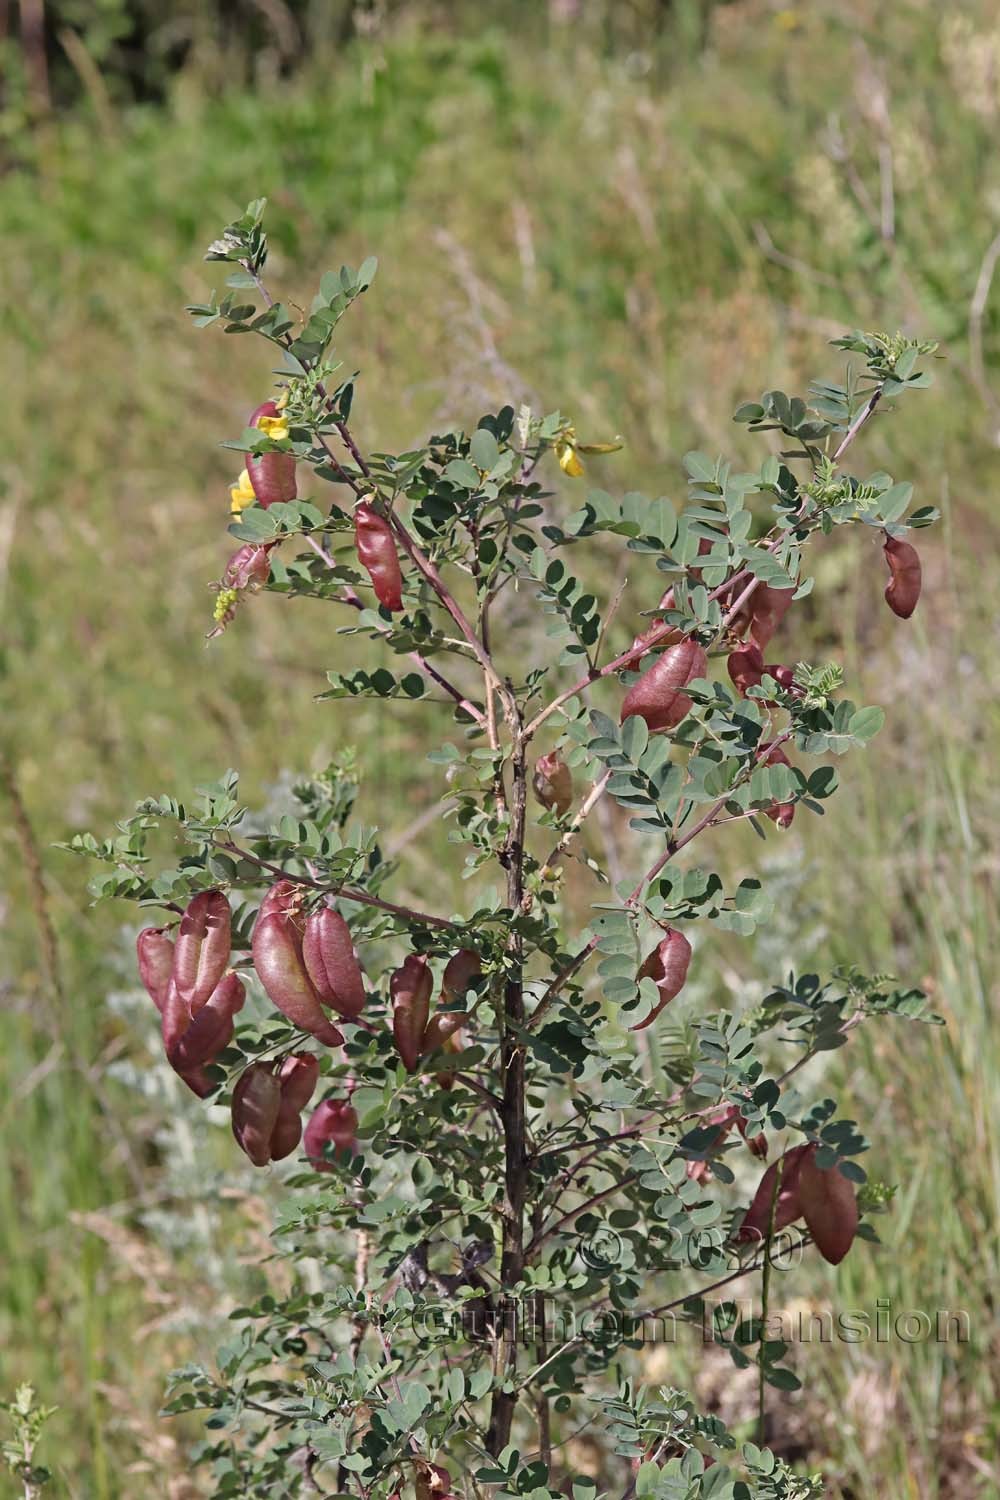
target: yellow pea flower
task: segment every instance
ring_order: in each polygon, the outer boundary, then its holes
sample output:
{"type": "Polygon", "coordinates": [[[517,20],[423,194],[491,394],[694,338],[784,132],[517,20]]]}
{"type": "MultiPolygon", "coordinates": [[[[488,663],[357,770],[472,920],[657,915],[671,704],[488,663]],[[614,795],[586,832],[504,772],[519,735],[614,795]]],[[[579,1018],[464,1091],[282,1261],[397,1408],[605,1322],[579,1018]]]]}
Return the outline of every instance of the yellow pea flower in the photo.
{"type": "Polygon", "coordinates": [[[231,505],[231,514],[238,516],[243,510],[254,503],[256,497],[249,478],[248,472],[245,467],[240,474],[237,484],[230,487],[231,505]]]}
{"type": "Polygon", "coordinates": [[[257,419],[256,427],[274,441],[278,442],[287,438],[289,434],[288,423],[283,415],[272,417],[264,416],[257,419]]]}
{"type": "Polygon", "coordinates": [[[575,443],[565,440],[556,444],[555,449],[556,456],[561,469],[570,477],[579,478],[585,473],[584,466],[579,457],[575,443]]]}

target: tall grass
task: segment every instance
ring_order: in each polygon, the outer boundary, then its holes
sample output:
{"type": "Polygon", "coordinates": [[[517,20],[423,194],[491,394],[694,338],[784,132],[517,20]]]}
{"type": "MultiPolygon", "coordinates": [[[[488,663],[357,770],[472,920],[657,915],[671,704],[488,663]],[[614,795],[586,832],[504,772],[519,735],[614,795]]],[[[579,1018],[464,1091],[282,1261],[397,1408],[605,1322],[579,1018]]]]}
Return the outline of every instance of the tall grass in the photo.
{"type": "MultiPolygon", "coordinates": [[[[274,282],[291,296],[325,267],[377,251],[383,270],[341,353],[362,371],[358,424],[366,443],[406,444],[434,420],[469,419],[511,397],[572,412],[582,434],[626,437],[626,456],[593,468],[595,482],[677,493],[680,455],[690,447],[744,451],[728,414],[738,401],[815,364],[818,343],[846,323],[907,327],[946,342],[938,390],[874,426],[868,464],[921,476],[920,499],[943,505],[947,524],[927,548],[928,594],[902,644],[888,645],[879,559],[863,548],[826,553],[818,565],[837,607],[811,621],[815,654],[846,654],[855,697],[890,702],[890,729],[848,776],[827,818],[793,834],[803,888],[789,895],[789,961],[794,961],[800,909],[823,915],[815,958],[889,968],[931,984],[948,1033],[884,1026],[830,1082],[871,1126],[874,1171],[903,1185],[880,1252],[858,1251],[834,1277],[802,1278],[795,1290],[842,1306],[968,1307],[970,1345],[867,1345],[801,1352],[809,1377],[829,1382],[830,1403],[799,1409],[798,1452],[828,1467],[843,1496],[996,1494],[997,1358],[991,1308],[997,1261],[996,855],[1000,810],[988,763],[997,728],[991,483],[997,470],[996,313],[976,289],[998,202],[990,8],[855,4],[719,7],[704,54],[597,53],[587,32],[554,28],[543,47],[485,22],[464,35],[400,25],[254,90],[209,88],[193,69],[177,80],[166,108],[121,111],[103,136],[85,107],[31,144],[31,167],[0,181],[7,322],[0,525],[3,741],[26,822],[6,797],[0,1183],[0,1333],[5,1384],[29,1377],[60,1411],[50,1449],[66,1496],[185,1495],[183,1444],[155,1421],[163,1371],[200,1337],[170,1309],[218,1307],[220,1281],[204,1276],[205,1254],[228,1266],[228,1236],[261,1258],[244,1220],[211,1220],[199,1245],[171,1241],[170,1204],[184,1217],[178,1141],[162,1132],[175,1103],[127,1087],[116,1066],[142,1050],[131,1023],[106,998],[120,983],[121,913],[86,906],[83,869],[46,846],[82,826],[104,826],[147,791],[180,790],[238,764],[250,798],[266,797],[285,772],[321,764],[349,738],[362,743],[375,790],[365,812],[398,827],[434,797],[422,717],[313,704],[325,673],[350,653],[310,612],[263,598],[205,655],[212,579],[223,563],[229,458],[212,443],[237,430],[269,379],[267,359],[243,342],[195,334],[178,309],[211,284],[198,253],[220,223],[262,191],[272,200],[274,282]],[[46,960],[45,914],[58,936],[58,971],[46,960]],[[43,850],[44,890],[31,875],[30,844],[43,850]]],[[[720,985],[739,961],[748,984],[775,978],[772,950],[720,960],[720,985]]],[[[725,857],[749,865],[759,846],[735,841],[725,857]]]]}

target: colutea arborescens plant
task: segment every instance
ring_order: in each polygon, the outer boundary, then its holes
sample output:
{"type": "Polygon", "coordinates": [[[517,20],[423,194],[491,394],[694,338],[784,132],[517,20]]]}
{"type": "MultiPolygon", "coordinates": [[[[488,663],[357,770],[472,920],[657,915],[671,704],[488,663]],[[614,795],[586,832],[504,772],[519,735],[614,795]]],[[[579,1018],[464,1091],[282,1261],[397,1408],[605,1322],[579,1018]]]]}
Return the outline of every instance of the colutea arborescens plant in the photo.
{"type": "Polygon", "coordinates": [[[858,331],[834,342],[850,358],[843,383],[816,382],[802,398],[771,389],[735,417],[766,441],[756,470],[690,452],[686,504],[586,488],[587,448],[566,416],[505,407],[402,453],[364,451],[351,424],[355,385],[332,353],[337,325],[373,279],[374,262],[324,275],[307,314],[271,299],[259,202],[210,247],[229,289],[192,310],[196,322],[268,339],[279,367],[274,388],[233,439],[232,554],[218,585],[215,630],[240,627],[239,610],[256,592],[324,600],[356,660],[321,696],[335,716],[356,697],[376,696],[428,735],[429,760],[442,771],[442,808],[466,898],[456,911],[406,896],[407,876],[353,820],[354,773],[348,760],[296,790],[300,814],[263,829],[239,803],[234,772],[183,804],[166,795],[143,802],[110,842],[80,836],[71,846],[108,864],[96,892],[137,902],[151,916],[138,941],[139,973],[161,1015],[165,1058],[196,1093],[230,1105],[235,1143],[257,1167],[292,1158],[278,1249],[319,1266],[290,1293],[238,1311],[236,1336],[214,1368],[178,1372],[169,1409],[213,1413],[202,1456],[221,1495],[546,1496],[818,1496],[823,1488],[677,1392],[642,1384],[642,1329],[672,1313],[698,1337],[706,1318],[738,1367],[757,1366],[763,1443],[768,1386],[787,1393],[798,1384],[766,1315],[769,1275],[778,1238],[837,1263],[864,1238],[886,1196],[859,1165],[868,1141],[831,1099],[810,1092],[810,1062],[874,1016],[929,1017],[922,994],[854,971],[782,976],[749,1013],[684,1006],[684,984],[712,972],[713,928],[749,938],[769,907],[756,875],[730,886],[693,856],[713,857],[733,823],[779,839],[795,816],[818,814],[837,788],[836,758],[868,744],[884,715],[843,698],[840,668],[801,661],[796,627],[809,607],[808,553],[848,526],[872,543],[859,561],[873,594],[884,588],[896,615],[912,615],[920,585],[912,533],[935,519],[930,508],[911,510],[910,484],[849,469],[875,414],[929,383],[926,343],[858,331]],[[612,885],[589,821],[602,801],[625,812],[627,879],[612,885]],[[593,885],[589,924],[582,930],[562,886],[569,859],[593,885]],[[649,1044],[679,1004],[687,1041],[661,1066],[649,1044]],[[628,553],[628,590],[613,599],[581,578],[612,575],[608,553],[628,553]],[[152,867],[150,833],[172,827],[184,852],[173,868],[152,867]],[[513,590],[535,603],[537,627],[527,640],[506,611],[513,590]],[[572,1437],[585,1427],[600,1475],[577,1472],[572,1437]],[[369,643],[399,665],[365,666],[369,643]],[[727,1297],[761,1298],[752,1318],[727,1297]]]}

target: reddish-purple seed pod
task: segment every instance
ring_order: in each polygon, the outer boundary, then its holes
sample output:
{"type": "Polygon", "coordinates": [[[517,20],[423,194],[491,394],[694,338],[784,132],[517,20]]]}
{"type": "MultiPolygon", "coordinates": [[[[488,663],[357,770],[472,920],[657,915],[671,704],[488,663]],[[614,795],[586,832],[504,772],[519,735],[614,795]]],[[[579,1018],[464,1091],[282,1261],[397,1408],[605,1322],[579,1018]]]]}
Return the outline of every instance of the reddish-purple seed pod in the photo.
{"type": "Polygon", "coordinates": [[[228,589],[246,590],[254,592],[266,584],[270,576],[270,553],[274,544],[262,544],[246,543],[230,556],[220,582],[223,588],[228,589]]]}
{"type": "Polygon", "coordinates": [[[139,977],[158,1010],[162,1015],[167,999],[167,993],[173,969],[174,945],[165,928],[146,928],[137,935],[136,947],[139,977]]]}
{"type": "MultiPolygon", "coordinates": [[[[767,817],[784,829],[790,827],[795,815],[795,801],[783,803],[774,803],[764,810],[767,817]]],[[[766,743],[759,747],[758,756],[759,764],[766,766],[778,764],[792,766],[781,745],[770,745],[766,743]]]]}
{"type": "Polygon", "coordinates": [[[737,1236],[739,1242],[758,1242],[766,1239],[771,1226],[772,1206],[774,1215],[773,1228],[775,1232],[784,1229],[802,1216],[802,1207],[799,1195],[799,1184],[802,1165],[806,1154],[816,1149],[812,1144],[792,1148],[768,1167],[763,1175],[737,1236]],[[776,1190],[778,1199],[774,1204],[776,1190]]]}
{"type": "Polygon", "coordinates": [[[442,975],[442,995],[448,1001],[463,1000],[471,985],[482,975],[482,957],[475,949],[459,949],[449,960],[442,975]]]}
{"type": "Polygon", "coordinates": [[[271,888],[261,905],[252,938],[252,955],[255,969],[268,996],[279,1010],[297,1026],[313,1035],[326,1046],[337,1046],[343,1042],[343,1035],[327,1018],[306,969],[302,949],[304,930],[300,904],[294,883],[282,880],[271,888]]]}
{"type": "Polygon", "coordinates": [[[466,1024],[468,1017],[465,1012],[449,1011],[438,1011],[429,1020],[424,1030],[420,1055],[426,1055],[443,1046],[466,1024]]]}
{"type": "Polygon", "coordinates": [[[393,1031],[396,1048],[407,1070],[414,1073],[423,1051],[425,1031],[429,1020],[432,978],[426,957],[411,954],[390,978],[390,991],[393,1007],[393,1031]]]}
{"type": "Polygon", "coordinates": [[[816,1164],[814,1151],[803,1158],[798,1180],[798,1197],[806,1224],[820,1253],[829,1263],[837,1266],[851,1248],[858,1227],[858,1209],[854,1186],[836,1166],[824,1170],[816,1164]]]}
{"type": "Polygon", "coordinates": [[[751,641],[742,647],[731,652],[727,659],[727,670],[734,685],[742,696],[746,696],[749,689],[760,685],[765,668],[761,649],[755,642],[751,641]]]}
{"type": "Polygon", "coordinates": [[[390,612],[402,610],[402,577],[397,549],[391,528],[386,520],[367,502],[362,502],[355,507],[355,544],[359,561],[369,574],[377,599],[390,612]]]}
{"type": "Polygon", "coordinates": [[[920,558],[916,548],[909,543],[887,535],[884,544],[884,556],[891,575],[884,591],[885,600],[898,617],[906,619],[912,615],[920,598],[922,583],[922,572],[920,558]]]}
{"type": "Polygon", "coordinates": [[[362,973],[355,954],[349,927],[343,917],[332,908],[322,907],[310,915],[305,924],[302,949],[306,970],[321,1003],[333,1009],[345,1018],[352,1019],[359,1015],[365,1005],[366,995],[362,973]]]}
{"type": "Polygon", "coordinates": [[[231,1116],[234,1138],[254,1165],[264,1167],[271,1161],[271,1140],[281,1104],[281,1086],[270,1064],[258,1062],[250,1065],[236,1083],[233,1094],[231,1116]]]}
{"type": "Polygon", "coordinates": [[[628,691],[622,706],[621,721],[635,715],[643,718],[651,732],[661,732],[676,727],[692,708],[692,700],[681,689],[694,679],[707,674],[707,657],[703,648],[690,637],[670,647],[651,665],[628,691]]]}
{"type": "Polygon", "coordinates": [[[300,1053],[286,1057],[279,1071],[280,1103],[270,1142],[271,1161],[282,1160],[293,1153],[302,1137],[301,1112],[312,1097],[318,1079],[319,1069],[318,1060],[311,1054],[300,1053]]]}
{"type": "Polygon", "coordinates": [[[792,603],[795,590],[794,585],[783,590],[761,583],[749,600],[750,618],[750,636],[761,650],[765,649],[776,632],[792,603]]]}
{"type": "Polygon", "coordinates": [[[314,1110],[304,1130],[303,1141],[305,1152],[312,1166],[318,1171],[333,1171],[333,1164],[324,1154],[324,1148],[328,1143],[333,1145],[335,1152],[351,1156],[357,1153],[356,1133],[358,1126],[358,1115],[348,1100],[324,1100],[314,1110]]]}
{"type": "MultiPolygon", "coordinates": [[[[265,509],[274,503],[290,501],[296,499],[296,460],[294,454],[274,451],[257,455],[247,454],[247,472],[258,503],[265,509]]],[[[261,417],[275,418],[280,416],[279,408],[272,400],[260,405],[252,412],[247,425],[256,428],[261,417]]]]}
{"type": "Polygon", "coordinates": [[[233,1035],[235,1015],[242,1009],[245,998],[245,988],[239,977],[232,972],[225,974],[204,1006],[200,1007],[176,1042],[168,1049],[167,1056],[171,1065],[182,1077],[212,1061],[229,1043],[233,1035]]]}
{"type": "Polygon", "coordinates": [[[173,979],[179,998],[195,1012],[208,1000],[225,971],[231,953],[231,911],[226,897],[219,891],[205,891],[192,898],[181,919],[174,950],[173,979]]]}
{"type": "Polygon", "coordinates": [[[567,813],[573,802],[573,782],[571,770],[557,752],[553,751],[540,757],[535,763],[533,779],[533,789],[538,800],[545,809],[555,811],[560,817],[567,813]]]}
{"type": "Polygon", "coordinates": [[[650,977],[656,985],[659,996],[658,1002],[645,1020],[630,1028],[634,1031],[647,1028],[664,1008],[680,991],[685,983],[692,953],[691,945],[683,934],[674,929],[667,929],[665,936],[644,961],[637,974],[637,980],[650,977]]]}

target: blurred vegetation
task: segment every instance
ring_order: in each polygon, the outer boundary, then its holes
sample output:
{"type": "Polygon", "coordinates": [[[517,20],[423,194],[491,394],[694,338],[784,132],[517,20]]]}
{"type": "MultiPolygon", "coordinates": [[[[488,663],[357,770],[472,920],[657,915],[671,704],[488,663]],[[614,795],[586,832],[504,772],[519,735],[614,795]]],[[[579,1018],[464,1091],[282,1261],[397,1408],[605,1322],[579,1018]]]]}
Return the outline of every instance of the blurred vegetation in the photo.
{"type": "MultiPolygon", "coordinates": [[[[0,1202],[0,1339],[6,1395],[23,1379],[59,1409],[43,1456],[65,1496],[197,1495],[185,1478],[185,1431],[155,1418],[166,1367],[215,1346],[219,1316],[261,1278],[274,1189],[237,1169],[223,1129],[209,1131],[147,1059],[148,1003],[134,997],[121,916],[87,907],[85,869],[47,846],[81,827],[107,825],[143,793],[183,790],[236,764],[248,796],[279,801],[288,777],[358,743],[369,784],[364,814],[410,836],[400,893],[446,877],[436,820],[413,827],[437,795],[423,710],[313,704],[327,669],[349,661],[350,641],[317,637],[309,609],[261,598],[207,651],[211,580],[222,570],[231,460],[218,446],[269,388],[266,356],[244,343],[195,333],[180,310],[214,283],[201,248],[252,196],[267,194],[277,289],[292,299],[324,269],[377,252],[383,269],[340,354],[362,371],[355,426],[371,447],[523,397],[573,415],[581,435],[623,434],[626,453],[592,466],[605,486],[676,493],[686,448],[746,456],[732,407],[807,368],[843,325],[898,327],[943,341],[938,387],[908,414],[881,416],[867,440],[868,465],[922,477],[917,501],[941,505],[946,522],[925,548],[926,594],[909,631],[888,629],[880,557],[859,545],[825,552],[807,654],[844,656],[852,697],[887,704],[890,724],[820,821],[801,817],[785,841],[731,840],[734,870],[766,858],[787,889],[787,918],[762,941],[713,952],[712,999],[745,1003],[792,964],[851,960],[928,984],[950,1027],[926,1036],[882,1027],[830,1081],[870,1127],[873,1174],[901,1184],[880,1252],[861,1247],[837,1273],[799,1271],[784,1293],[810,1306],[968,1309],[971,1342],[803,1346],[798,1358],[813,1397],[790,1402],[775,1444],[830,1475],[835,1496],[981,1497],[1000,1493],[999,1347],[992,1304],[998,1269],[1000,1050],[996,1038],[1000,800],[989,757],[998,732],[995,483],[1000,425],[1000,291],[990,281],[1000,246],[1000,33],[991,3],[640,4],[339,4],[33,4],[7,35],[2,131],[4,438],[0,461],[3,926],[0,1202]]],[[[751,1403],[725,1360],[700,1362],[701,1394],[737,1418],[751,1403]]],[[[648,1377],[684,1382],[688,1354],[671,1345],[647,1354],[648,1377]]]]}

